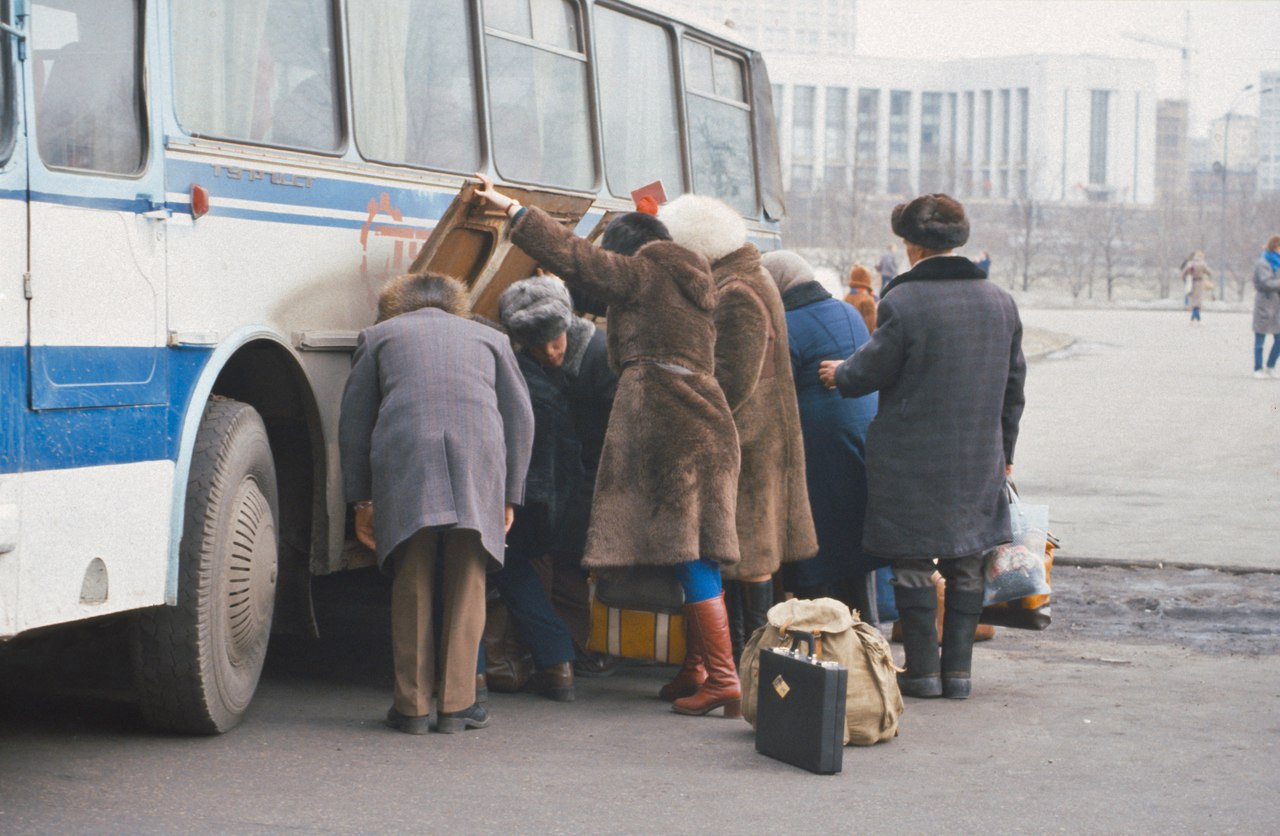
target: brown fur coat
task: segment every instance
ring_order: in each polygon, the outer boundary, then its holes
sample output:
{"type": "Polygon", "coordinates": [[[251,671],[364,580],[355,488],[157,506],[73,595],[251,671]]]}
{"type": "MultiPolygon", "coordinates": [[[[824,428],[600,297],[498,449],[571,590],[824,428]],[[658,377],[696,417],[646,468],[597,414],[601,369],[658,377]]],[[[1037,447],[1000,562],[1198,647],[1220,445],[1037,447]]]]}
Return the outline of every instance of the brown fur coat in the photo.
{"type": "Polygon", "coordinates": [[[781,563],[813,557],[819,549],[809,502],[799,412],[787,341],[785,311],[777,287],[762,266],[759,250],[749,242],[712,265],[720,297],[716,310],[716,375],[729,402],[738,433],[741,452],[741,468],[738,486],[736,523],[743,560],[725,572],[726,579],[747,578],[775,573],[781,563]]]}
{"type": "Polygon", "coordinates": [[[716,289],[705,259],[671,242],[653,242],[628,257],[602,250],[577,237],[538,208],[529,208],[518,218],[511,231],[512,242],[568,284],[607,304],[609,360],[620,376],[601,457],[584,560],[585,566],[674,565],[704,558],[726,565],[739,560],[738,536],[734,525],[739,466],[737,434],[723,393],[713,374],[716,289]]]}

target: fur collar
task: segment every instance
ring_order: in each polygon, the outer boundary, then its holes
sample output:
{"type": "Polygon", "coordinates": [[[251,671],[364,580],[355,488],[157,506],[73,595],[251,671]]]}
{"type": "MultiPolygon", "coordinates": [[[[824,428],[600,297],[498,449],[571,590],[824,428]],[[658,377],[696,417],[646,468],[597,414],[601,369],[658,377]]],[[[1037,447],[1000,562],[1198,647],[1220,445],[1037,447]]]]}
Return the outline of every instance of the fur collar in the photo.
{"type": "Polygon", "coordinates": [[[717,287],[722,286],[727,280],[749,274],[761,269],[761,255],[757,247],[751,243],[747,243],[717,260],[713,263],[712,268],[716,279],[717,287]]]}
{"type": "Polygon", "coordinates": [[[794,285],[781,295],[785,310],[790,311],[827,299],[832,298],[830,292],[816,280],[808,280],[794,285]]]}
{"type": "Polygon", "coordinates": [[[960,256],[936,256],[918,262],[912,269],[900,274],[890,283],[882,289],[881,298],[904,282],[950,280],[987,279],[987,275],[968,259],[960,256]]]}
{"type": "Polygon", "coordinates": [[[588,345],[596,330],[595,324],[578,316],[574,316],[568,329],[566,353],[562,368],[566,373],[575,377],[579,374],[588,345]]]}

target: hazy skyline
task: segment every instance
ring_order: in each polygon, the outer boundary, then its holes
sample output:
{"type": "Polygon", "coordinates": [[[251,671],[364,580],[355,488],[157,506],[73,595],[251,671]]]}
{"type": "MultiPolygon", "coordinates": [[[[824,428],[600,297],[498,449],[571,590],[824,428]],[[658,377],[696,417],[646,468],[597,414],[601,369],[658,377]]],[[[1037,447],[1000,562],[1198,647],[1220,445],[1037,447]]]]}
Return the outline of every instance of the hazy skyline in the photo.
{"type": "Polygon", "coordinates": [[[1210,120],[1225,113],[1245,85],[1254,84],[1256,90],[1239,97],[1235,113],[1258,115],[1256,87],[1262,69],[1280,70],[1280,0],[966,0],[857,0],[857,53],[865,56],[955,58],[1038,53],[1089,53],[1151,60],[1157,68],[1157,93],[1162,99],[1182,96],[1181,54],[1177,49],[1146,44],[1124,37],[1126,31],[1176,43],[1184,41],[1186,11],[1191,11],[1191,63],[1192,135],[1204,133],[1210,120]]]}

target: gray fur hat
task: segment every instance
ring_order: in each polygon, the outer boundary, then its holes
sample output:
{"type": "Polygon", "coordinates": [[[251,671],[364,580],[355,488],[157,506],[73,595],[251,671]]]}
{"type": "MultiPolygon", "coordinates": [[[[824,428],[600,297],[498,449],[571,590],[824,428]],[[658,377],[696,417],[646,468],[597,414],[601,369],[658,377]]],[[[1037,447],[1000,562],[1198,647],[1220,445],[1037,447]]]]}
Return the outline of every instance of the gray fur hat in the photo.
{"type": "Polygon", "coordinates": [[[548,276],[535,276],[514,283],[504,291],[499,300],[499,313],[501,321],[517,342],[527,346],[544,344],[554,339],[567,330],[574,317],[572,299],[566,286],[559,279],[548,276]]]}
{"type": "Polygon", "coordinates": [[[897,205],[892,211],[891,224],[894,233],[909,242],[933,251],[945,251],[964,245],[968,239],[970,227],[963,205],[947,194],[935,193],[920,196],[909,202],[897,205]]]}

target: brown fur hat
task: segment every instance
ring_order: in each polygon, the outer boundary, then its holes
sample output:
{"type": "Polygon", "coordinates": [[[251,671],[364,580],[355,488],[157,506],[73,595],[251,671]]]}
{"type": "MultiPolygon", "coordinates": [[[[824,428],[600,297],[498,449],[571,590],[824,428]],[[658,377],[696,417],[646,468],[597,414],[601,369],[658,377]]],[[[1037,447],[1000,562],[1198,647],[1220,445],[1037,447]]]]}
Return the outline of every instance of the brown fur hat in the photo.
{"type": "Polygon", "coordinates": [[[948,195],[940,193],[921,195],[909,202],[897,205],[892,211],[891,224],[894,233],[909,242],[933,251],[945,251],[964,245],[968,239],[970,230],[969,221],[961,203],[948,195]]]}
{"type": "Polygon", "coordinates": [[[849,287],[863,288],[869,291],[872,289],[871,279],[871,275],[868,269],[860,264],[855,264],[851,270],[848,282],[849,287]]]}
{"type": "Polygon", "coordinates": [[[470,316],[470,303],[466,286],[456,279],[438,274],[404,274],[391,279],[384,287],[379,296],[377,322],[382,322],[397,315],[429,307],[433,307],[464,318],[470,316]]]}

